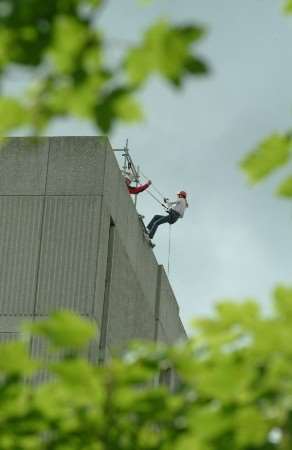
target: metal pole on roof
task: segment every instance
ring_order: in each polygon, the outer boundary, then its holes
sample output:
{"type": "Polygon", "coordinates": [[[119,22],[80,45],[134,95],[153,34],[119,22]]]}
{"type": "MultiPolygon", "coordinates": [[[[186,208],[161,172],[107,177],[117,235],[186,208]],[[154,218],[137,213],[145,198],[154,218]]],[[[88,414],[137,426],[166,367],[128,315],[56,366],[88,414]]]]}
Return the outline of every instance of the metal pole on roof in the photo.
{"type": "Polygon", "coordinates": [[[128,138],[126,141],[126,144],[124,148],[124,160],[123,169],[125,173],[127,170],[127,164],[129,155],[128,146],[128,138]]]}
{"type": "MultiPolygon", "coordinates": [[[[136,186],[138,186],[139,182],[139,174],[140,168],[141,167],[137,166],[137,175],[136,182],[136,186]]],[[[135,199],[134,202],[136,209],[137,207],[137,205],[138,195],[135,195],[135,199]]]]}

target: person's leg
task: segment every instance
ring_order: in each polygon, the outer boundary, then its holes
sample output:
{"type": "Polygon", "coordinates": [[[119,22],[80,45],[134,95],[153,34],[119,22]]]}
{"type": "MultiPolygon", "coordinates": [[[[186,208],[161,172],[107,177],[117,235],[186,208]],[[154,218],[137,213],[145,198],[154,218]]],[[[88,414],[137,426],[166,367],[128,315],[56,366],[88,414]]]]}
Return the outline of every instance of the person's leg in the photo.
{"type": "Polygon", "coordinates": [[[147,226],[148,229],[151,229],[155,221],[165,216],[159,215],[155,215],[151,220],[147,226]]]}
{"type": "Polygon", "coordinates": [[[159,225],[160,225],[164,223],[169,223],[169,215],[165,216],[160,216],[153,224],[149,232],[149,238],[152,239],[159,225]]]}

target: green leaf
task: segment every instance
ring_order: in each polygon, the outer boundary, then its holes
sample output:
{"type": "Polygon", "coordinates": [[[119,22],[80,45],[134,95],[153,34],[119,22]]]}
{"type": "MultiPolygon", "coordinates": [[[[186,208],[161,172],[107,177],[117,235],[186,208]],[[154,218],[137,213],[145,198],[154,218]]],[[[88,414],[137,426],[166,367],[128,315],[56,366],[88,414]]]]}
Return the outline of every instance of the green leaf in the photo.
{"type": "Polygon", "coordinates": [[[291,198],[292,196],[292,176],[289,176],[280,184],[277,190],[277,194],[283,197],[286,197],[291,198]]]}
{"type": "Polygon", "coordinates": [[[236,440],[239,448],[243,448],[258,447],[263,445],[268,439],[269,424],[262,413],[255,407],[248,407],[237,410],[239,411],[236,414],[235,418],[236,440]]]}
{"type": "Polygon", "coordinates": [[[0,118],[1,116],[0,125],[0,134],[6,134],[16,128],[21,126],[25,124],[28,118],[27,116],[27,112],[24,106],[17,100],[11,97],[0,97],[0,118]]]}
{"type": "Polygon", "coordinates": [[[79,56],[85,44],[89,38],[89,31],[86,25],[82,24],[76,19],[65,16],[61,16],[55,21],[54,35],[54,39],[49,53],[57,70],[63,73],[70,73],[74,68],[76,64],[76,60],[79,56]]]}
{"type": "Polygon", "coordinates": [[[227,301],[221,302],[216,305],[216,314],[214,318],[199,319],[195,320],[194,325],[200,330],[201,338],[203,338],[212,344],[221,346],[229,342],[235,341],[248,331],[253,329],[260,316],[259,306],[255,301],[247,300],[243,303],[227,301]]]}
{"type": "Polygon", "coordinates": [[[0,68],[3,64],[3,66],[7,63],[8,63],[10,55],[10,48],[13,44],[13,34],[10,30],[3,27],[2,30],[0,27],[0,68]]]}
{"type": "Polygon", "coordinates": [[[188,72],[194,75],[205,75],[209,73],[209,68],[206,62],[202,59],[198,57],[191,56],[186,60],[185,65],[185,67],[188,72]]]}
{"type": "Polygon", "coordinates": [[[76,117],[88,120],[105,133],[110,132],[117,123],[132,122],[143,119],[142,110],[134,98],[130,96],[115,101],[111,98],[111,92],[116,90],[118,86],[127,92],[131,89],[131,94],[138,93],[144,83],[153,75],[159,75],[163,80],[177,88],[182,87],[184,80],[190,77],[204,75],[207,71],[206,63],[202,59],[195,56],[193,45],[198,43],[205,33],[204,28],[193,23],[177,25],[160,20],[152,24],[134,48],[126,48],[116,64],[107,59],[108,46],[103,36],[106,32],[94,18],[109,3],[104,0],[52,0],[48,1],[32,0],[20,1],[2,0],[0,10],[0,80],[5,78],[10,69],[14,72],[20,70],[29,71],[32,82],[26,81],[27,89],[23,91],[18,107],[9,105],[4,112],[0,107],[1,119],[0,134],[4,135],[19,127],[27,126],[32,134],[43,133],[52,120],[69,117],[76,117]]]}
{"type": "Polygon", "coordinates": [[[177,27],[176,28],[176,29],[184,40],[188,43],[191,44],[201,39],[205,36],[206,32],[205,28],[201,26],[197,26],[193,24],[189,25],[184,25],[177,27]]]}
{"type": "Polygon", "coordinates": [[[30,359],[28,352],[27,347],[24,343],[20,342],[8,342],[0,344],[0,374],[19,375],[28,375],[37,369],[37,364],[30,359]]]}
{"type": "Polygon", "coordinates": [[[59,377],[60,381],[64,383],[69,389],[73,389],[76,394],[83,399],[88,398],[89,399],[93,397],[94,401],[100,401],[103,397],[100,379],[96,370],[90,363],[85,360],[80,358],[70,359],[55,363],[50,366],[51,371],[59,377]]]}
{"type": "Polygon", "coordinates": [[[133,96],[133,89],[128,87],[117,87],[101,96],[99,102],[95,108],[95,118],[98,125],[101,130],[106,133],[110,131],[115,121],[120,120],[131,122],[141,120],[143,116],[140,106],[133,96]]]}
{"type": "Polygon", "coordinates": [[[94,7],[98,7],[102,5],[103,1],[104,0],[83,0],[83,3],[86,5],[87,4],[94,7]]]}
{"type": "Polygon", "coordinates": [[[221,352],[216,354],[210,353],[206,361],[202,361],[202,364],[198,365],[193,377],[193,382],[201,396],[215,399],[226,404],[234,402],[240,404],[250,400],[250,383],[252,382],[254,374],[252,366],[246,364],[244,360],[238,360],[228,352],[221,352]]]}
{"type": "Polygon", "coordinates": [[[248,154],[242,161],[240,165],[251,183],[256,183],[269,175],[279,168],[287,163],[289,159],[291,151],[291,137],[287,135],[274,134],[259,144],[259,145],[256,149],[248,154]]]}
{"type": "Polygon", "coordinates": [[[240,324],[249,325],[255,321],[259,320],[260,312],[259,307],[256,301],[251,300],[247,300],[241,303],[237,302],[228,302],[220,303],[216,305],[216,310],[219,316],[220,320],[226,326],[231,326],[236,324],[236,323],[240,324]]]}
{"type": "Polygon", "coordinates": [[[286,0],[283,6],[283,10],[285,14],[291,14],[292,12],[292,0],[286,0]]]}
{"type": "Polygon", "coordinates": [[[276,310],[280,313],[283,318],[286,318],[292,320],[292,288],[287,287],[283,285],[278,285],[274,291],[274,297],[276,310]]]}
{"type": "Polygon", "coordinates": [[[123,120],[127,122],[132,122],[139,121],[143,119],[143,113],[139,104],[130,94],[126,94],[119,97],[114,101],[113,108],[116,116],[123,120]]]}
{"type": "Polygon", "coordinates": [[[207,404],[206,406],[202,406],[196,410],[194,415],[192,418],[192,427],[196,435],[200,438],[205,440],[210,441],[221,435],[221,434],[229,431],[232,427],[233,418],[227,414],[222,414],[219,408],[216,409],[210,405],[207,404]]]}
{"type": "Polygon", "coordinates": [[[174,77],[180,77],[184,70],[184,65],[187,58],[189,42],[188,38],[184,36],[180,29],[176,27],[172,28],[168,27],[170,28],[164,30],[164,35],[161,40],[161,48],[159,48],[159,52],[157,55],[157,67],[161,74],[170,79],[174,77]]]}
{"type": "Polygon", "coordinates": [[[125,63],[125,65],[129,78],[131,82],[138,85],[147,80],[151,73],[157,71],[159,66],[160,58],[163,53],[163,48],[169,29],[168,23],[164,21],[159,21],[151,27],[149,29],[145,34],[144,38],[141,45],[129,50],[127,56],[125,63]]]}
{"type": "Polygon", "coordinates": [[[181,86],[182,78],[188,73],[197,74],[207,69],[206,64],[203,69],[203,62],[192,56],[192,44],[202,38],[204,32],[203,28],[195,26],[172,26],[166,21],[159,20],[156,24],[149,28],[145,35],[141,45],[129,50],[125,63],[125,67],[131,83],[135,85],[139,85],[143,83],[153,74],[157,73],[176,86],[181,86]]]}
{"type": "Polygon", "coordinates": [[[56,347],[82,348],[88,344],[90,340],[96,336],[96,326],[91,322],[69,311],[61,311],[53,314],[49,319],[37,322],[30,325],[29,328],[33,334],[45,337],[56,347]]]}

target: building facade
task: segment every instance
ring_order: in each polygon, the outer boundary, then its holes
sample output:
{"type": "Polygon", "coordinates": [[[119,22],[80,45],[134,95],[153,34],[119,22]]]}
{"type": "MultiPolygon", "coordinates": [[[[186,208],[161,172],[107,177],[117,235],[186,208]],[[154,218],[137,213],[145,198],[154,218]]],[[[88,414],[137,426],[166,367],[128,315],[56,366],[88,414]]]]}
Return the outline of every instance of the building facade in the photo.
{"type": "Polygon", "coordinates": [[[103,361],[111,353],[120,352],[132,338],[170,343],[186,337],[179,315],[179,308],[163,267],[158,265],[152,250],[143,235],[143,230],[133,203],[129,195],[108,139],[103,137],[44,137],[40,138],[9,138],[1,141],[0,156],[0,340],[14,339],[18,334],[20,321],[46,317],[52,311],[65,308],[73,310],[97,323],[99,334],[96,341],[99,361],[103,361]]]}

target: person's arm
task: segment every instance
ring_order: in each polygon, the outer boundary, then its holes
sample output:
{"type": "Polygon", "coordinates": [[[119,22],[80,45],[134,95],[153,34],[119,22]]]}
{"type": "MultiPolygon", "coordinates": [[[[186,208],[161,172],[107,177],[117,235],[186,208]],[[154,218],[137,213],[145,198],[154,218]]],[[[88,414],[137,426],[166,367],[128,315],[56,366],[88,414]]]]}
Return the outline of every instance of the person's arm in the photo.
{"type": "Polygon", "coordinates": [[[137,194],[142,192],[148,188],[151,184],[151,183],[150,179],[148,182],[143,185],[142,185],[135,187],[128,186],[129,193],[132,194],[137,194]]]}
{"type": "Polygon", "coordinates": [[[170,199],[165,198],[164,201],[166,204],[168,208],[172,206],[177,204],[177,201],[172,202],[170,201],[168,200],[170,199]]]}

